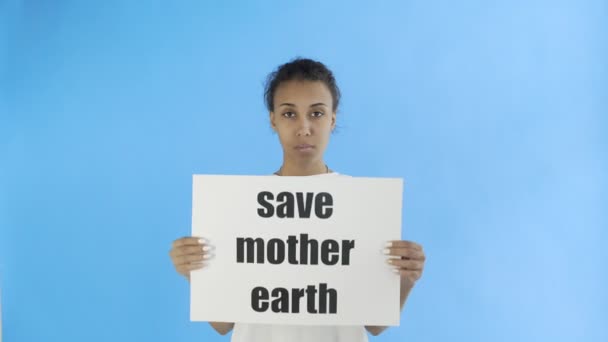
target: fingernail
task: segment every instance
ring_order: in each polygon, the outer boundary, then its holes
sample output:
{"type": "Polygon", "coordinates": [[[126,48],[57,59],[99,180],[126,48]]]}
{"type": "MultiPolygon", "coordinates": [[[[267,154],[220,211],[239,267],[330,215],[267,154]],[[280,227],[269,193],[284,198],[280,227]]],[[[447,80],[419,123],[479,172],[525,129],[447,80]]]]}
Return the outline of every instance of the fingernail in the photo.
{"type": "Polygon", "coordinates": [[[211,259],[214,255],[209,253],[210,254],[207,254],[203,255],[203,260],[211,259]]]}
{"type": "Polygon", "coordinates": [[[393,242],[390,241],[386,243],[385,246],[386,247],[392,247],[393,243],[393,242]]]}
{"type": "Polygon", "coordinates": [[[392,259],[388,259],[385,261],[389,264],[392,264],[393,262],[393,260],[392,259]]]}
{"type": "Polygon", "coordinates": [[[209,242],[208,240],[203,238],[199,238],[198,242],[201,244],[205,244],[209,242]]]}
{"type": "Polygon", "coordinates": [[[208,246],[203,246],[202,248],[202,252],[203,250],[204,252],[212,250],[213,248],[214,247],[210,246],[206,245],[208,246]]]}
{"type": "Polygon", "coordinates": [[[397,274],[400,274],[400,270],[395,268],[394,270],[393,268],[393,272],[397,274]]]}
{"type": "Polygon", "coordinates": [[[388,249],[384,249],[382,252],[382,253],[387,255],[390,254],[390,249],[386,248],[388,249]]]}

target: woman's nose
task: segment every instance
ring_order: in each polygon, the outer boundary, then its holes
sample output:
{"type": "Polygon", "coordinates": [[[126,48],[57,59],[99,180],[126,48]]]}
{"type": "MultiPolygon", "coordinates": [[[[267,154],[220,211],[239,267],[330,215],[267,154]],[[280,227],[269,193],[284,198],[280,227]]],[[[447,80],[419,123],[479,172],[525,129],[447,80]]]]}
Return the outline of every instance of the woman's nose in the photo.
{"type": "Polygon", "coordinates": [[[311,134],[311,126],[309,121],[305,119],[301,119],[303,120],[299,120],[299,126],[297,132],[297,136],[310,136],[311,134]]]}

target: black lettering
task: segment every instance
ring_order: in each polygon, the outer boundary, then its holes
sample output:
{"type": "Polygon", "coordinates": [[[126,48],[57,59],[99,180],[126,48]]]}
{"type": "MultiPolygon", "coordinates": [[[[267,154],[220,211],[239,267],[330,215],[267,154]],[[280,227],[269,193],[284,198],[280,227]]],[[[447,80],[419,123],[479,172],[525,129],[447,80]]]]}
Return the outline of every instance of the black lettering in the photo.
{"type": "Polygon", "coordinates": [[[267,258],[269,263],[274,264],[280,264],[284,262],[285,256],[285,245],[283,241],[274,237],[273,239],[269,240],[267,248],[268,252],[267,258]]]}
{"type": "Polygon", "coordinates": [[[324,192],[317,194],[315,201],[315,213],[317,217],[324,219],[331,217],[333,210],[332,206],[333,204],[333,199],[331,194],[324,192]],[[327,209],[323,207],[327,205],[327,209]]]}
{"type": "Polygon", "coordinates": [[[330,295],[329,304],[329,314],[337,314],[337,291],[334,289],[327,289],[327,283],[321,283],[319,293],[319,313],[327,313],[327,296],[330,295]]]}
{"type": "Polygon", "coordinates": [[[314,285],[309,285],[304,288],[293,288],[289,289],[280,287],[272,289],[271,293],[264,287],[258,286],[252,290],[251,301],[253,310],[257,312],[264,312],[271,308],[272,312],[277,313],[299,313],[302,302],[302,298],[306,296],[306,308],[308,313],[315,314],[337,314],[337,308],[338,294],[336,289],[328,288],[327,283],[320,283],[318,288],[314,285]]]}
{"type": "Polygon", "coordinates": [[[350,265],[350,252],[355,246],[355,240],[342,240],[342,258],[341,256],[342,261],[342,265],[350,265]]]}
{"type": "Polygon", "coordinates": [[[273,200],[273,195],[271,192],[265,191],[264,192],[260,192],[258,195],[258,202],[263,208],[259,208],[258,211],[258,215],[264,218],[269,218],[273,216],[274,214],[274,208],[272,204],[267,202],[267,198],[269,200],[273,200]],[[263,209],[265,208],[266,210],[263,209]]]}
{"type": "Polygon", "coordinates": [[[262,206],[257,209],[259,217],[270,218],[275,215],[280,218],[293,218],[297,216],[295,212],[297,208],[299,218],[310,218],[313,206],[315,214],[318,218],[326,219],[332,216],[333,212],[333,197],[328,192],[321,192],[315,195],[313,192],[297,192],[293,193],[286,191],[280,192],[276,198],[276,210],[275,212],[274,194],[268,191],[263,191],[258,194],[258,203],[262,206]]]}
{"type": "Polygon", "coordinates": [[[298,264],[298,262],[296,252],[296,247],[298,243],[298,238],[297,240],[296,236],[290,235],[287,240],[288,248],[288,262],[291,264],[298,264]]]}
{"type": "Polygon", "coordinates": [[[300,301],[300,300],[304,295],[305,290],[303,289],[298,289],[294,288],[293,290],[292,288],[292,313],[299,313],[300,301]]]}
{"type": "Polygon", "coordinates": [[[256,287],[252,290],[251,299],[251,304],[253,309],[257,312],[265,312],[269,306],[267,301],[269,296],[267,288],[261,287],[256,287]]]}
{"type": "Polygon", "coordinates": [[[303,233],[298,236],[293,235],[289,235],[286,240],[275,238],[270,239],[267,243],[263,238],[241,237],[236,237],[236,263],[250,263],[264,264],[266,261],[271,264],[280,264],[284,263],[286,258],[288,263],[294,265],[318,265],[320,261],[323,265],[337,265],[341,260],[341,265],[350,265],[350,258],[351,252],[355,247],[355,240],[340,240],[327,239],[320,241],[313,238],[309,238],[309,234],[303,233]]]}
{"type": "Polygon", "coordinates": [[[314,193],[310,192],[306,193],[306,198],[304,201],[304,194],[300,192],[296,193],[297,200],[299,217],[302,218],[310,218],[310,214],[312,210],[312,204],[314,196],[314,193]]]}
{"type": "Polygon", "coordinates": [[[245,246],[245,242],[247,249],[247,259],[246,263],[264,263],[264,240],[261,238],[257,238],[254,240],[251,238],[237,238],[236,242],[237,256],[237,263],[244,263],[245,246]],[[257,260],[254,256],[257,249],[257,260]],[[254,248],[254,241],[256,245],[254,248]]]}
{"type": "Polygon", "coordinates": [[[339,260],[339,246],[338,242],[334,240],[329,239],[322,242],[321,249],[321,259],[324,264],[329,265],[335,265],[339,260]]]}
{"type": "Polygon", "coordinates": [[[284,288],[275,288],[272,292],[272,296],[276,298],[272,302],[272,311],[276,313],[282,312],[283,313],[289,313],[289,291],[284,288]]]}
{"type": "Polygon", "coordinates": [[[280,192],[277,197],[277,202],[284,202],[277,206],[277,217],[282,218],[294,218],[294,197],[292,193],[288,192],[280,192]]]}
{"type": "Polygon", "coordinates": [[[308,262],[308,257],[310,254],[310,265],[318,265],[318,242],[314,239],[308,240],[308,234],[301,234],[300,239],[301,237],[300,254],[300,264],[307,265],[309,261],[308,262]],[[309,253],[309,246],[311,250],[309,253]]]}
{"type": "Polygon", "coordinates": [[[317,292],[316,286],[312,285],[308,285],[306,291],[307,301],[307,305],[308,313],[317,313],[317,311],[315,307],[315,295],[317,292]]]}

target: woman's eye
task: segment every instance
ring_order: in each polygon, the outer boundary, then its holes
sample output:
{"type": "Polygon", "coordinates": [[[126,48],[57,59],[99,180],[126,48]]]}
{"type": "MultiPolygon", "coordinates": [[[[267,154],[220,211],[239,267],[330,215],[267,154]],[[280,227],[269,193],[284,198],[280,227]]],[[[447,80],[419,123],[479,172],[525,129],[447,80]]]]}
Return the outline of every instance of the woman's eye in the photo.
{"type": "Polygon", "coordinates": [[[312,115],[314,117],[320,117],[325,114],[323,112],[315,111],[317,112],[313,112],[312,115]]]}
{"type": "Polygon", "coordinates": [[[295,115],[295,113],[291,112],[287,112],[283,113],[283,116],[289,118],[294,117],[295,115]]]}

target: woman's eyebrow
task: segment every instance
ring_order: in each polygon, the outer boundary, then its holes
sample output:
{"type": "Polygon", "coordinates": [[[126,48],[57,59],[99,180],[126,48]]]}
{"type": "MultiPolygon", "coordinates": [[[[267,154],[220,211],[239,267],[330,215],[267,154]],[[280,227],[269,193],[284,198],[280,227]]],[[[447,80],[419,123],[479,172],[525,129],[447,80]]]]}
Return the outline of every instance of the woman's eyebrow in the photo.
{"type": "MultiPolygon", "coordinates": [[[[312,107],[319,106],[323,106],[327,107],[327,105],[323,103],[315,103],[309,106],[312,107]]],[[[282,106],[296,107],[296,105],[291,103],[283,103],[279,105],[282,106]]]]}
{"type": "MultiPolygon", "coordinates": [[[[323,106],[327,107],[327,105],[326,104],[322,102],[317,102],[319,103],[314,103],[309,106],[314,107],[319,106],[323,106]]],[[[292,103],[287,103],[281,103],[279,106],[279,107],[284,106],[293,107],[297,107],[296,105],[292,103]]]]}
{"type": "Polygon", "coordinates": [[[310,107],[321,106],[326,106],[327,108],[327,105],[323,103],[317,103],[310,105],[310,107]]]}

